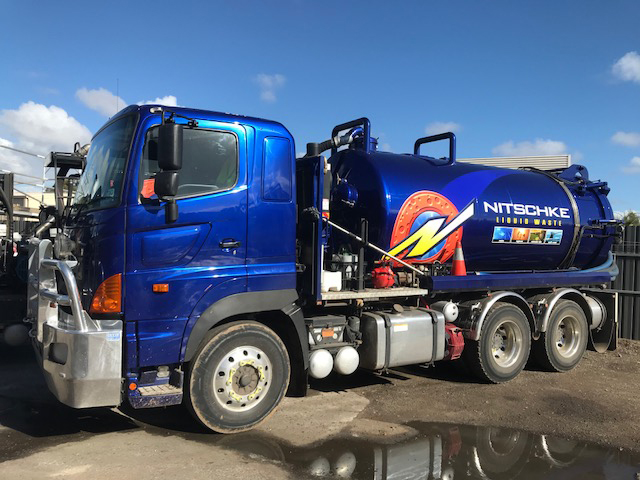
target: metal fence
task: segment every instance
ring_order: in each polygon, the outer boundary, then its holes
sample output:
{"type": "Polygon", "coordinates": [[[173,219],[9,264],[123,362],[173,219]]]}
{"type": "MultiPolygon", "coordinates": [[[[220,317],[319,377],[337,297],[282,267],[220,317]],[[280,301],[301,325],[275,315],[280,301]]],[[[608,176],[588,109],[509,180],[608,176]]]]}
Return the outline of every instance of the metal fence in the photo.
{"type": "Polygon", "coordinates": [[[621,338],[640,339],[640,226],[625,227],[622,243],[614,247],[616,261],[620,272],[612,287],[619,295],[619,313],[620,328],[619,333],[621,338]]]}

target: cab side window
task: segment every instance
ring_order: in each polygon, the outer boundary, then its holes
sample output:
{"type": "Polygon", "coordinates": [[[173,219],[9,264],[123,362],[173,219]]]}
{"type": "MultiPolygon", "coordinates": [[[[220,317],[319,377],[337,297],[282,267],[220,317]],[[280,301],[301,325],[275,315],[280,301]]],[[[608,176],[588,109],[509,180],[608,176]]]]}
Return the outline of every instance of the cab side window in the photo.
{"type": "MultiPolygon", "coordinates": [[[[238,176],[238,148],[236,135],[228,132],[183,127],[183,166],[179,173],[179,182],[177,198],[202,195],[227,190],[235,186],[238,176]]],[[[145,198],[151,198],[155,195],[153,190],[155,175],[159,172],[157,154],[158,127],[153,127],[147,131],[142,157],[140,195],[145,198]]]]}

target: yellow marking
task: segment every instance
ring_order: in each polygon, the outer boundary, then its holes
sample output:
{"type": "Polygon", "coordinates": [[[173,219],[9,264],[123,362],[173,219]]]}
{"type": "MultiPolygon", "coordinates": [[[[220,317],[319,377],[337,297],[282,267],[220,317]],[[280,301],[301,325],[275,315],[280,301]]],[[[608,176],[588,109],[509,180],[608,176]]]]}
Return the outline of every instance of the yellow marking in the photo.
{"type": "Polygon", "coordinates": [[[442,217],[430,219],[415,232],[392,249],[389,253],[394,256],[397,256],[407,249],[411,248],[405,258],[419,257],[423,255],[432,248],[446,238],[457,229],[468,219],[472,217],[474,213],[474,203],[471,203],[447,224],[444,226],[445,218],[442,217]]]}
{"type": "Polygon", "coordinates": [[[233,368],[229,371],[228,379],[226,383],[226,385],[231,385],[232,380],[234,373],[235,375],[236,370],[237,369],[233,368]]]}
{"type": "Polygon", "coordinates": [[[538,219],[534,219],[534,225],[540,225],[540,220],[538,219]]]}
{"type": "Polygon", "coordinates": [[[529,222],[528,218],[525,218],[525,224],[529,225],[528,224],[529,222]]]}
{"type": "Polygon", "coordinates": [[[509,217],[507,217],[507,223],[510,224],[511,222],[511,218],[509,217]]]}

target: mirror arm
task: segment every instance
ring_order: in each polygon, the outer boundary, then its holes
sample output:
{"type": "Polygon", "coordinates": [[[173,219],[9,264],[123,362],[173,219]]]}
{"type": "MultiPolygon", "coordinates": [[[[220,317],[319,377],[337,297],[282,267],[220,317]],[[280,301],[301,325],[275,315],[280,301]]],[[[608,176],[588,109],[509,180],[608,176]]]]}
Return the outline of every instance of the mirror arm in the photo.
{"type": "Polygon", "coordinates": [[[165,210],[165,223],[169,224],[173,223],[177,220],[178,216],[178,206],[176,202],[175,197],[170,197],[166,199],[165,210]]]}

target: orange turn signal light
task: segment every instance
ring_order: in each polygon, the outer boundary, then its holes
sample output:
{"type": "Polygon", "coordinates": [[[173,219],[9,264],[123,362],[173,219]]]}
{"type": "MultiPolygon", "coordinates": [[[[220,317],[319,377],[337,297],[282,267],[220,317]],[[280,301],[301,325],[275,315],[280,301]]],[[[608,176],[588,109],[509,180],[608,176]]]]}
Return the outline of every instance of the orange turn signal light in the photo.
{"type": "Polygon", "coordinates": [[[165,293],[169,291],[169,284],[165,284],[153,284],[153,292],[158,293],[165,293]]]}
{"type": "Polygon", "coordinates": [[[122,309],[122,274],[117,274],[108,278],[102,282],[96,291],[93,298],[90,309],[90,313],[121,313],[122,309]]]}

